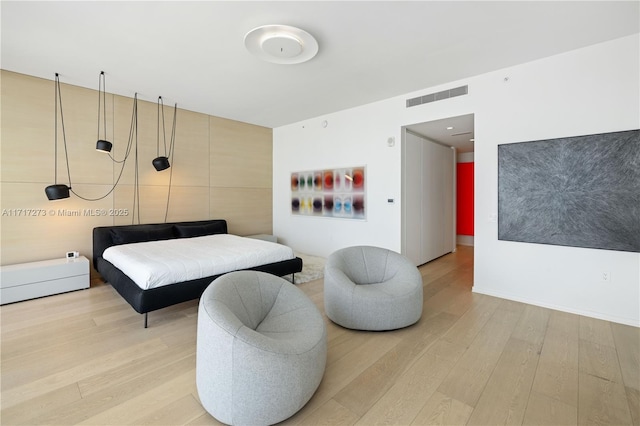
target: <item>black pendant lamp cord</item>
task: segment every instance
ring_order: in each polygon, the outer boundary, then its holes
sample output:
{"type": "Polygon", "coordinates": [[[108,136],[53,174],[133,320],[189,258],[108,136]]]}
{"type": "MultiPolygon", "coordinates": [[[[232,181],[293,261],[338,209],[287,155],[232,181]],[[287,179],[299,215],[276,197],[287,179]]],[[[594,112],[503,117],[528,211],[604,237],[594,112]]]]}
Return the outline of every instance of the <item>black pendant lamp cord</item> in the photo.
{"type": "Polygon", "coordinates": [[[58,105],[57,107],[58,99],[58,85],[59,77],[58,73],[55,74],[54,91],[54,118],[55,122],[54,123],[54,184],[58,185],[57,184],[57,152],[58,122],[58,105]]]}
{"type": "Polygon", "coordinates": [[[156,141],[157,149],[157,153],[156,157],[159,157],[159,144],[160,124],[160,115],[161,97],[158,97],[157,106],[157,136],[156,141]]]}
{"type": "Polygon", "coordinates": [[[172,158],[173,154],[173,150],[175,143],[176,121],[177,123],[177,103],[175,103],[174,108],[174,114],[172,128],[172,135],[171,133],[169,152],[167,156],[172,158]]]}
{"type": "Polygon", "coordinates": [[[70,190],[72,185],[71,183],[69,162],[64,122],[61,93],[60,88],[59,74],[57,72],[55,75],[56,82],[55,83],[56,100],[55,111],[56,122],[55,127],[55,151],[56,158],[55,165],[56,185],[57,183],[57,133],[58,135],[57,126],[58,121],[57,118],[58,103],[59,103],[61,124],[62,130],[64,147],[65,151],[65,157],[67,169],[68,178],[70,190]]]}
{"type": "Polygon", "coordinates": [[[157,129],[157,157],[159,157],[159,143],[160,127],[160,123],[162,123],[162,131],[164,147],[164,153],[166,157],[168,157],[167,153],[166,134],[165,123],[164,108],[164,104],[161,96],[158,97],[157,109],[158,113],[157,114],[157,120],[158,124],[157,129]]]}
{"type": "MultiPolygon", "coordinates": [[[[177,119],[177,102],[174,107],[174,115],[173,120],[172,133],[170,141],[170,145],[168,157],[170,157],[170,163],[174,164],[173,158],[175,142],[175,135],[177,119]]],[[[170,168],[169,186],[168,190],[167,199],[164,222],[167,222],[169,207],[171,190],[172,186],[172,176],[175,166],[170,168]]]]}
{"type": "MultiPolygon", "coordinates": [[[[56,186],[57,184],[57,172],[58,122],[58,107],[60,110],[60,121],[65,152],[65,158],[69,183],[69,191],[81,199],[87,201],[98,201],[103,199],[110,195],[115,189],[122,177],[126,162],[130,155],[133,145],[135,145],[134,188],[134,194],[132,214],[132,223],[137,219],[140,224],[140,201],[138,155],[138,111],[137,106],[138,98],[136,92],[134,96],[130,130],[125,155],[123,161],[117,161],[109,154],[112,160],[117,163],[123,163],[118,176],[111,189],[103,196],[96,198],[90,198],[84,197],[73,191],[71,182],[69,161],[61,95],[59,74],[55,73],[54,97],[55,117],[54,130],[54,154],[55,158],[54,165],[54,176],[56,186]]],[[[104,123],[104,133],[106,139],[106,95],[104,87],[104,72],[101,72],[99,79],[98,122],[98,140],[100,136],[100,113],[102,108],[104,123]]],[[[173,149],[175,138],[175,133],[177,104],[175,105],[173,127],[170,145],[169,155],[173,162],[173,149]]],[[[164,107],[162,114],[163,124],[163,133],[166,154],[166,137],[164,134],[164,107]]],[[[170,173],[169,190],[170,194],[173,167],[170,173]]],[[[169,194],[167,200],[167,208],[165,214],[165,222],[167,217],[169,202],[169,194]]],[[[159,134],[158,136],[158,152],[159,150],[159,134]]]]}
{"type": "MultiPolygon", "coordinates": [[[[71,189],[69,190],[79,198],[86,201],[98,201],[103,199],[110,195],[114,191],[120,180],[123,174],[126,162],[129,157],[134,141],[136,146],[136,156],[137,154],[137,92],[134,96],[132,115],[131,121],[130,132],[126,150],[124,160],[115,162],[119,163],[123,163],[117,178],[111,189],[103,196],[96,198],[89,198],[81,196],[71,189]]],[[[137,172],[137,160],[136,162],[136,174],[137,172]]],[[[136,177],[136,187],[137,185],[137,175],[136,177]]],[[[64,124],[63,126],[63,135],[64,133],[64,124]]],[[[65,150],[66,148],[66,141],[65,143],[65,150]]]]}
{"type": "MultiPolygon", "coordinates": [[[[100,75],[98,78],[98,140],[100,140],[100,98],[102,94],[102,119],[104,123],[103,127],[104,129],[104,139],[107,140],[107,85],[106,78],[104,74],[104,71],[100,71],[100,75]]],[[[109,156],[114,163],[124,163],[129,155],[130,149],[127,149],[124,158],[121,160],[116,160],[110,152],[105,153],[109,156]]]]}
{"type": "Polygon", "coordinates": [[[135,154],[134,177],[134,192],[132,212],[132,224],[134,224],[137,215],[138,223],[141,223],[140,218],[140,203],[139,184],[138,151],[138,143],[137,120],[137,93],[136,96],[136,106],[134,112],[134,118],[132,118],[132,123],[135,119],[136,126],[135,127],[135,154]]]}
{"type": "Polygon", "coordinates": [[[98,127],[97,136],[97,140],[100,140],[100,119],[101,107],[103,114],[103,118],[104,140],[108,139],[107,138],[106,108],[106,81],[104,71],[101,71],[99,78],[98,115],[97,119],[98,127]],[[100,104],[102,99],[102,105],[100,104]]]}
{"type": "MultiPolygon", "coordinates": [[[[103,120],[103,124],[104,140],[107,140],[107,121],[106,110],[107,112],[106,103],[106,79],[104,71],[101,71],[99,77],[98,102],[98,106],[97,129],[98,127],[97,136],[97,140],[100,140],[100,115],[102,109],[103,120]]],[[[123,160],[116,160],[110,152],[106,152],[113,162],[118,163],[123,163],[127,160],[128,150],[123,160]]]]}

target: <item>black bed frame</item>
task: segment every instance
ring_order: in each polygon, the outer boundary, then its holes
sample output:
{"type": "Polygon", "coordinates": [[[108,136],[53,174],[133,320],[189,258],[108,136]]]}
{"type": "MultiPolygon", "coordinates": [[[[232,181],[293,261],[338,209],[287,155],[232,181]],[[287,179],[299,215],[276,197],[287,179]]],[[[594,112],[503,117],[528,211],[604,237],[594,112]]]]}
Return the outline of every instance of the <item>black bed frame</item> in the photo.
{"type": "MultiPolygon", "coordinates": [[[[103,252],[110,246],[136,242],[151,241],[162,239],[181,238],[178,231],[178,227],[198,227],[206,230],[206,234],[227,234],[227,225],[225,220],[212,220],[150,224],[111,226],[97,227],[93,229],[93,266],[106,282],[110,283],[123,298],[139,313],[144,314],[144,327],[147,328],[148,318],[148,312],[198,298],[210,283],[222,274],[168,285],[145,290],[141,288],[120,270],[102,257],[103,252]],[[167,228],[171,234],[167,237],[167,228]]],[[[302,260],[298,257],[289,260],[257,266],[249,269],[281,276],[292,274],[292,282],[294,282],[294,273],[302,271],[302,260]]]]}

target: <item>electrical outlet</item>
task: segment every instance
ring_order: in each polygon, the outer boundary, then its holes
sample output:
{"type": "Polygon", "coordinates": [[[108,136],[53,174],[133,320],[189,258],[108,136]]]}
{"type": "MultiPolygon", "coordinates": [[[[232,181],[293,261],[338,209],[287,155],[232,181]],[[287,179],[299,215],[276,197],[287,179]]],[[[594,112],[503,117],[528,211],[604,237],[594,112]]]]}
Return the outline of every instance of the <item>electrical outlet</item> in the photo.
{"type": "Polygon", "coordinates": [[[611,275],[609,271],[605,271],[601,272],[601,282],[604,283],[610,283],[611,281],[611,275]]]}

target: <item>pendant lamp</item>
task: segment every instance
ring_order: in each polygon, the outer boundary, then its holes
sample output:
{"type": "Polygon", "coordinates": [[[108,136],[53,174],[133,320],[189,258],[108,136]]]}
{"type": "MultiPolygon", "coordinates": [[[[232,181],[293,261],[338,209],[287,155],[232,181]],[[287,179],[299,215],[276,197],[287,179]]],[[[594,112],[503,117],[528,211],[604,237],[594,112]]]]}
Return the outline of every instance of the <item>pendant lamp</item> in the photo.
{"type": "Polygon", "coordinates": [[[162,171],[168,169],[170,166],[169,157],[172,153],[175,141],[175,129],[176,121],[177,103],[175,104],[173,125],[171,138],[170,142],[169,153],[167,152],[166,136],[164,114],[164,106],[162,97],[159,97],[157,104],[157,119],[157,157],[151,161],[156,171],[162,171]],[[160,132],[160,126],[162,123],[162,131],[164,143],[164,155],[160,156],[159,148],[160,132]]]}
{"type": "Polygon", "coordinates": [[[153,159],[152,163],[154,167],[157,171],[161,171],[166,169],[170,167],[170,164],[168,158],[164,156],[160,156],[154,159],[153,159]]]}
{"type": "Polygon", "coordinates": [[[97,140],[96,146],[96,150],[102,152],[108,153],[111,151],[112,147],[112,143],[108,141],[104,140],[97,140]]]}
{"type": "Polygon", "coordinates": [[[96,149],[98,151],[106,153],[110,153],[112,149],[112,143],[106,140],[106,97],[105,74],[102,70],[99,76],[98,103],[98,127],[96,149]],[[100,118],[101,108],[103,115],[103,119],[104,139],[100,139],[100,118]]]}
{"type": "MultiPolygon", "coordinates": [[[[138,176],[137,172],[138,168],[138,112],[137,107],[138,97],[136,92],[133,99],[133,106],[129,136],[124,155],[123,160],[115,160],[109,152],[112,147],[112,143],[103,139],[98,139],[96,147],[100,150],[107,152],[113,162],[120,164],[120,169],[112,186],[105,194],[95,198],[89,198],[76,193],[72,188],[65,128],[60,85],[59,74],[55,73],[55,124],[54,147],[55,153],[54,157],[55,183],[45,188],[45,194],[49,200],[56,200],[69,198],[71,193],[85,201],[98,201],[103,199],[110,195],[115,189],[123,175],[124,168],[131,154],[135,153],[135,168],[136,172],[134,180],[134,211],[138,203],[138,176]],[[65,159],[69,185],[57,183],[57,173],[58,121],[60,122],[65,152],[65,159]],[[60,112],[60,120],[58,120],[58,111],[60,112]]],[[[104,92],[99,97],[99,108],[98,117],[100,120],[100,111],[102,107],[106,107],[103,100],[104,92]]],[[[101,72],[100,83],[102,89],[104,82],[104,72],[101,72]]],[[[104,130],[106,138],[106,113],[104,116],[104,130]]],[[[100,137],[100,123],[98,123],[98,137],[100,137]]]]}
{"type": "MultiPolygon", "coordinates": [[[[57,183],[57,152],[58,120],[58,105],[60,109],[60,112],[63,136],[65,143],[65,158],[66,156],[66,138],[64,128],[64,121],[62,111],[62,102],[59,87],[60,84],[59,79],[59,74],[55,73],[54,94],[55,119],[54,132],[54,184],[50,185],[45,188],[45,193],[49,201],[64,199],[70,197],[70,186],[57,183]]],[[[67,170],[69,170],[68,165],[67,161],[67,170]]]]}
{"type": "Polygon", "coordinates": [[[58,200],[68,198],[70,197],[70,191],[69,193],[70,188],[66,185],[62,184],[53,184],[55,185],[50,185],[45,188],[45,192],[47,197],[50,201],[58,200]]]}

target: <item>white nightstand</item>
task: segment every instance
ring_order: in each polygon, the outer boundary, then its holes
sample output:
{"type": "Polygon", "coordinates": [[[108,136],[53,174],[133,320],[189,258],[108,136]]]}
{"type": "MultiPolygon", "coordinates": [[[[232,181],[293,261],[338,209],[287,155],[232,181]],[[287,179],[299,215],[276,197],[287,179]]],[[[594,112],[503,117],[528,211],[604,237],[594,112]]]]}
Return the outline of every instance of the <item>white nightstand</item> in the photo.
{"type": "Polygon", "coordinates": [[[73,259],[58,259],[3,266],[0,267],[0,304],[4,304],[76,290],[89,288],[90,283],[89,276],[89,260],[83,256],[73,259]]]}

